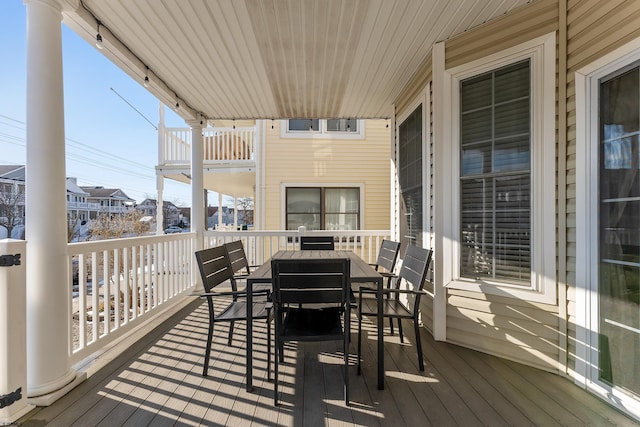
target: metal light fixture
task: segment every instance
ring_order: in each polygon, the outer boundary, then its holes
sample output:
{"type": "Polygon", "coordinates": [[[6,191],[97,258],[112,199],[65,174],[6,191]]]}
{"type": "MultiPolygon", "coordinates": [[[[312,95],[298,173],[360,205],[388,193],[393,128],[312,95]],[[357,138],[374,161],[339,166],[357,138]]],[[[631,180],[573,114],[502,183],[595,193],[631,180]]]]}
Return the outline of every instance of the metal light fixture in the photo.
{"type": "Polygon", "coordinates": [[[98,22],[97,27],[96,43],[96,47],[101,50],[104,48],[103,41],[103,39],[100,33],[100,28],[101,24],[102,23],[98,22]]]}

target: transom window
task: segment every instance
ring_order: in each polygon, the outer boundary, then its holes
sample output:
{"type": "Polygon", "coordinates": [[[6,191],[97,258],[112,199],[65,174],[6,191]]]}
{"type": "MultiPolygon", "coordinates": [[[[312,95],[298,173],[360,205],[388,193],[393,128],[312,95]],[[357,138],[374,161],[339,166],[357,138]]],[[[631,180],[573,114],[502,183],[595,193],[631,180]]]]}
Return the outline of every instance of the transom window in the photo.
{"type": "Polygon", "coordinates": [[[487,279],[529,284],[531,265],[531,223],[530,124],[530,59],[461,81],[460,90],[460,154],[461,158],[460,181],[460,229],[461,233],[460,276],[472,279],[487,279]]]}
{"type": "Polygon", "coordinates": [[[286,187],[286,230],[296,230],[303,225],[308,230],[355,230],[360,229],[360,188],[302,187],[286,187]]]}
{"type": "Polygon", "coordinates": [[[287,138],[311,138],[318,137],[322,138],[351,139],[355,138],[360,139],[364,138],[364,122],[357,119],[293,119],[282,121],[282,137],[287,138]]]}

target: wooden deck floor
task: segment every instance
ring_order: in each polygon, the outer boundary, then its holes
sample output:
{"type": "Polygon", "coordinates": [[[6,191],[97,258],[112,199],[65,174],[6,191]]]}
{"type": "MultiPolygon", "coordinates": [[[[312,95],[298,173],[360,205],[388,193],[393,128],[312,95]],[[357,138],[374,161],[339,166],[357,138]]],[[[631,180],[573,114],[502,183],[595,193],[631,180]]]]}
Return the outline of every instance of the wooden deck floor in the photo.
{"type": "MultiPolygon", "coordinates": [[[[344,406],[339,344],[317,343],[288,346],[281,381],[281,406],[273,407],[273,384],[266,381],[266,328],[256,321],[255,367],[254,392],[245,392],[244,361],[244,325],[236,325],[235,346],[226,346],[226,325],[217,329],[208,378],[201,376],[207,317],[206,305],[193,303],[157,328],[83,383],[50,407],[37,408],[17,423],[23,426],[131,426],[198,425],[259,426],[270,425],[293,426],[503,426],[574,426],[639,425],[621,413],[561,377],[461,347],[434,341],[425,330],[422,335],[425,354],[425,372],[418,371],[413,336],[409,334],[406,345],[401,345],[396,336],[386,336],[386,366],[385,391],[376,389],[375,337],[373,324],[367,323],[369,338],[364,340],[363,376],[357,376],[354,359],[350,376],[352,388],[352,406],[344,406]]],[[[351,353],[355,354],[355,333],[351,353]]]]}

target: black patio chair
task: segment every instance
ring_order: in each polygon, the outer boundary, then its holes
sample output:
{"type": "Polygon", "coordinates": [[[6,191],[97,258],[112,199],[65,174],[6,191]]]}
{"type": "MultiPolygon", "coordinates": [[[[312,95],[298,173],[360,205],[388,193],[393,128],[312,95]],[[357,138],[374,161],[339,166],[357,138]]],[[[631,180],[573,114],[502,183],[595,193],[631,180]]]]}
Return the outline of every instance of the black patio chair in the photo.
{"type": "MultiPolygon", "coordinates": [[[[401,342],[404,342],[401,319],[413,319],[415,333],[419,367],[420,371],[424,371],[424,366],[418,319],[421,296],[424,292],[423,288],[432,256],[432,250],[410,245],[407,249],[398,278],[398,288],[386,289],[382,290],[384,296],[390,296],[382,300],[384,318],[398,319],[398,326],[401,342]],[[399,297],[401,293],[409,296],[409,304],[403,303],[399,297]],[[402,281],[407,285],[406,289],[402,289],[402,281]]],[[[358,374],[360,374],[362,322],[362,316],[377,316],[377,298],[363,298],[364,294],[375,294],[377,290],[360,288],[358,299],[358,374]]]]}
{"type": "Polygon", "coordinates": [[[348,352],[350,328],[350,259],[278,259],[272,261],[273,305],[274,303],[275,331],[274,405],[278,405],[278,376],[282,350],[286,341],[334,341],[341,340],[343,344],[344,370],[344,391],[345,403],[349,406],[349,382],[348,371],[349,361],[348,352]]]}
{"type": "MultiPolygon", "coordinates": [[[[393,280],[398,277],[394,272],[393,273],[400,249],[400,242],[384,239],[381,244],[377,258],[376,263],[370,265],[381,274],[386,282],[386,287],[391,288],[393,280]]],[[[393,319],[390,318],[389,321],[391,334],[393,335],[394,333],[393,319]]]]}
{"type": "Polygon", "coordinates": [[[203,376],[207,376],[213,335],[214,324],[220,322],[229,322],[228,346],[232,344],[234,322],[239,321],[246,321],[248,308],[252,310],[253,318],[266,320],[267,326],[267,366],[270,366],[271,345],[270,320],[271,303],[268,301],[270,290],[261,290],[252,292],[253,300],[252,308],[247,306],[245,291],[238,291],[235,281],[231,280],[233,276],[233,272],[226,248],[223,245],[195,252],[195,255],[204,286],[205,292],[197,296],[207,299],[209,314],[209,324],[203,370],[203,376]],[[231,291],[216,291],[215,287],[227,282],[231,285],[231,291]],[[224,306],[216,312],[216,306],[224,306]]]}
{"type": "Polygon", "coordinates": [[[300,236],[300,250],[335,250],[334,238],[333,236],[300,236]]]}

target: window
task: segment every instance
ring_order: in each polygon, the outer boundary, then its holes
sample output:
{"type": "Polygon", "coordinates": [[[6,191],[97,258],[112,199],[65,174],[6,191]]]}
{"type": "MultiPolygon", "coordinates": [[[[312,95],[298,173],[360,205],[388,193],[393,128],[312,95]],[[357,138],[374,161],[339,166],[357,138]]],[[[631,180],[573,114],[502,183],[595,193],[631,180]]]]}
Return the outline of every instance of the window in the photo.
{"type": "Polygon", "coordinates": [[[599,379],[625,392],[640,396],[640,373],[637,352],[640,342],[640,234],[640,100],[638,95],[640,88],[640,69],[636,63],[632,68],[600,80],[600,98],[599,185],[599,252],[598,256],[599,334],[599,379]]]}
{"type": "Polygon", "coordinates": [[[320,130],[319,119],[296,119],[288,121],[288,130],[291,132],[295,131],[296,132],[319,132],[320,130]]]}
{"type": "Polygon", "coordinates": [[[436,233],[453,239],[444,241],[438,249],[451,255],[440,259],[443,285],[452,288],[513,297],[552,304],[556,303],[555,214],[555,59],[556,51],[555,32],[545,35],[489,56],[446,70],[443,61],[437,64],[442,71],[442,81],[449,91],[445,96],[450,100],[451,113],[435,117],[437,130],[444,134],[433,163],[442,165],[442,177],[434,189],[441,200],[433,201],[443,209],[442,223],[436,223],[436,233]]]}
{"type": "Polygon", "coordinates": [[[398,177],[401,195],[399,208],[400,216],[400,240],[403,247],[411,244],[422,247],[423,215],[422,192],[423,194],[422,177],[422,105],[419,105],[400,125],[398,129],[398,149],[399,163],[398,177]]]}
{"type": "Polygon", "coordinates": [[[351,132],[358,133],[358,121],[354,119],[331,119],[327,121],[326,128],[327,132],[351,132]]]}
{"type": "Polygon", "coordinates": [[[528,285],[530,278],[530,238],[531,234],[530,177],[530,60],[527,60],[461,81],[460,98],[460,232],[460,277],[474,279],[487,279],[528,285]]]}
{"type": "Polygon", "coordinates": [[[296,230],[303,225],[308,230],[356,230],[360,228],[360,188],[301,187],[286,187],[286,230],[296,230]]]}
{"type": "Polygon", "coordinates": [[[333,139],[364,139],[364,121],[355,119],[292,119],[290,120],[283,120],[281,126],[281,137],[286,138],[294,138],[305,139],[310,138],[333,139]]]}

